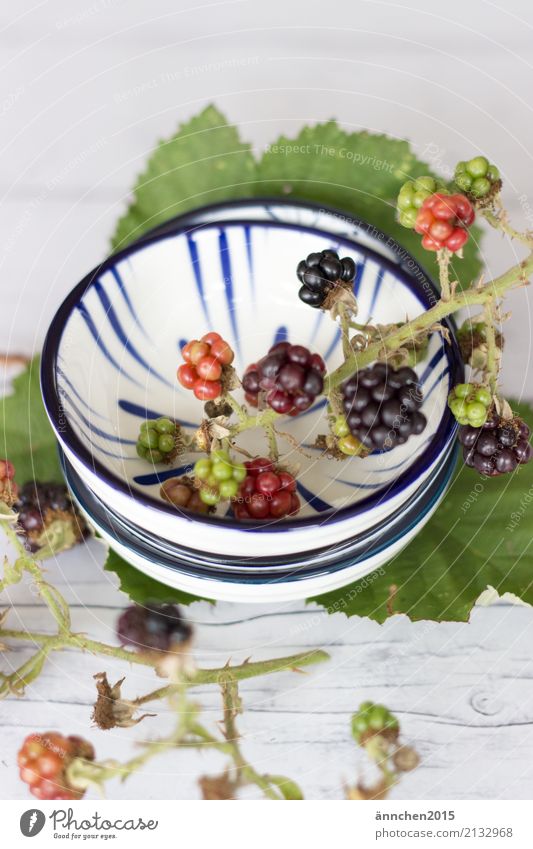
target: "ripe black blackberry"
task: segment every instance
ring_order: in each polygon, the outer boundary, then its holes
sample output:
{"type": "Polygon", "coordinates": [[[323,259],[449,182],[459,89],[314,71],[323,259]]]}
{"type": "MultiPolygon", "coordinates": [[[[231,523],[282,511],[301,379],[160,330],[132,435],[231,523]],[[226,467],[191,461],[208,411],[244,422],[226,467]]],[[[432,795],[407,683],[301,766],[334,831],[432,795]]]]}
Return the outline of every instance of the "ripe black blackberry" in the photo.
{"type": "Polygon", "coordinates": [[[530,428],[519,416],[512,419],[501,419],[497,414],[493,414],[481,428],[474,428],[468,425],[462,426],[459,430],[459,441],[463,447],[463,457],[467,466],[474,468],[480,475],[494,477],[514,471],[518,466],[529,462],[533,452],[529,442],[530,428]]]}
{"type": "Polygon", "coordinates": [[[406,442],[410,435],[419,434],[425,429],[427,422],[425,417],[420,411],[423,399],[421,390],[416,373],[409,367],[394,368],[383,363],[378,363],[357,373],[343,383],[341,389],[346,420],[351,433],[369,450],[378,450],[389,449],[406,442]]]}
{"type": "Polygon", "coordinates": [[[340,259],[338,253],[332,250],[322,250],[324,251],[310,253],[307,258],[299,262],[296,273],[302,285],[299,291],[299,297],[305,303],[315,308],[321,308],[329,293],[337,283],[350,284],[354,279],[356,268],[353,258],[347,257],[340,259]]]}
{"type": "Polygon", "coordinates": [[[117,634],[121,643],[125,645],[132,645],[137,652],[158,651],[164,652],[168,651],[174,646],[185,643],[191,638],[192,628],[183,618],[177,605],[165,604],[164,605],[130,606],[121,615],[117,624],[117,634]]]}
{"type": "Polygon", "coordinates": [[[28,541],[29,547],[35,553],[46,540],[40,541],[44,532],[54,521],[63,521],[69,524],[76,540],[80,542],[87,533],[86,523],[75,507],[65,484],[48,482],[30,481],[22,486],[15,508],[19,514],[18,523],[28,541]]]}

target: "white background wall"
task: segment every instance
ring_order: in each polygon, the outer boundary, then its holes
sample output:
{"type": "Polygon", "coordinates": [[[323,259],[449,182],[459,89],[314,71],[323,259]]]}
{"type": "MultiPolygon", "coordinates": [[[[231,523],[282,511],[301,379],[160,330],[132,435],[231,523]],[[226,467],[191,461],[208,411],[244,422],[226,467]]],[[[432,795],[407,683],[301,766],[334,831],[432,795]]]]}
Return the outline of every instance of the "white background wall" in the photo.
{"type": "MultiPolygon", "coordinates": [[[[435,163],[449,170],[456,161],[481,149],[502,168],[508,201],[518,223],[533,227],[532,111],[533,11],[529,0],[472,1],[331,0],[327,3],[239,0],[206,3],[189,0],[20,0],[0,6],[0,350],[31,352],[39,349],[55,307],[81,276],[105,255],[114,222],[126,203],[128,191],[155,142],[213,100],[259,149],[282,131],[294,133],[301,124],[336,117],[349,129],[367,128],[410,139],[418,152],[430,149],[435,163]]],[[[403,724],[424,755],[424,765],[396,791],[396,797],[530,797],[533,788],[532,611],[503,606],[477,612],[473,626],[411,624],[400,618],[382,628],[364,621],[319,616],[300,638],[295,624],[310,615],[299,605],[253,612],[267,617],[222,630],[221,623],[248,618],[252,611],[221,604],[215,609],[195,607],[201,651],[210,664],[252,649],[255,656],[294,649],[296,644],[333,644],[334,664],[295,689],[288,675],[248,689],[250,754],[270,769],[299,776],[310,797],[340,797],[342,779],[352,777],[357,757],[348,737],[348,714],[363,697],[380,698],[399,713],[403,724]]],[[[86,733],[93,686],[88,671],[98,671],[103,664],[84,660],[72,680],[72,656],[54,662],[23,703],[0,702],[0,785],[4,795],[25,798],[25,789],[15,779],[14,757],[21,737],[28,729],[67,726],[71,732],[86,733]]],[[[99,570],[100,553],[93,549],[64,558],[56,569],[76,605],[80,628],[109,640],[116,609],[124,602],[99,570]]],[[[531,294],[525,290],[512,295],[503,381],[507,392],[533,397],[531,374],[531,294]]],[[[112,796],[178,798],[195,796],[194,778],[206,765],[190,756],[183,767],[167,762],[113,790],[112,796]]],[[[515,258],[515,248],[493,234],[483,248],[489,275],[502,270],[515,258]]],[[[132,732],[107,737],[90,732],[104,754],[126,755],[132,732]]],[[[45,627],[47,622],[24,586],[16,596],[33,627],[45,627]]],[[[148,689],[136,676],[132,688],[148,689]]]]}

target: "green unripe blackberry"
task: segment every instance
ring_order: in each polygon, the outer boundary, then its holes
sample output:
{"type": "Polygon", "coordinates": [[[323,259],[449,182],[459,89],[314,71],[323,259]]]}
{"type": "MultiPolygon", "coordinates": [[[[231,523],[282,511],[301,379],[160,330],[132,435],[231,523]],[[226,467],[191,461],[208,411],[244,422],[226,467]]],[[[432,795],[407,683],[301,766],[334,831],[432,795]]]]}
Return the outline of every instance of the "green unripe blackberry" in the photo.
{"type": "Polygon", "coordinates": [[[138,456],[152,463],[170,463],[176,457],[179,433],[179,425],[167,417],[160,417],[159,419],[146,421],[141,424],[139,435],[137,440],[136,449],[138,456]]]}
{"type": "Polygon", "coordinates": [[[457,163],[454,178],[457,187],[471,199],[480,201],[491,198],[501,187],[501,182],[500,173],[497,167],[491,164],[487,158],[483,156],[477,156],[470,160],[457,163]]]}
{"type": "Polygon", "coordinates": [[[383,736],[395,742],[399,734],[399,722],[389,709],[382,705],[368,701],[361,704],[358,711],[352,715],[351,727],[353,736],[356,742],[360,745],[364,745],[371,736],[378,735],[383,736]]]}
{"type": "Polygon", "coordinates": [[[203,503],[209,506],[214,506],[222,500],[231,500],[237,496],[240,485],[246,477],[247,473],[246,468],[243,464],[235,462],[226,450],[216,450],[208,457],[200,459],[194,464],[194,475],[197,481],[199,496],[203,503]]]}
{"type": "Polygon", "coordinates": [[[424,201],[436,192],[440,191],[445,187],[431,176],[422,176],[413,180],[407,181],[401,188],[397,199],[398,219],[401,225],[407,228],[413,229],[415,225],[418,212],[424,201]]]}
{"type": "Polygon", "coordinates": [[[460,425],[468,425],[475,428],[479,428],[483,426],[487,420],[492,401],[492,397],[490,392],[486,387],[470,383],[456,385],[448,397],[448,404],[452,413],[460,425]]]}

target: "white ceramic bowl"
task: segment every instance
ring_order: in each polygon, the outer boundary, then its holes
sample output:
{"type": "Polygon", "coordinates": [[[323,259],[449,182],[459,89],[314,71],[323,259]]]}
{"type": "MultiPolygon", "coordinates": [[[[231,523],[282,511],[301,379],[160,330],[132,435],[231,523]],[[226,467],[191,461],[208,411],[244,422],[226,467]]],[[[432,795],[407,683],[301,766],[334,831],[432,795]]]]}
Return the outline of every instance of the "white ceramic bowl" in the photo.
{"type": "MultiPolygon", "coordinates": [[[[60,308],[50,328],[43,355],[42,382],[45,405],[58,438],[70,462],[91,490],[118,514],[160,536],[200,551],[251,557],[267,550],[273,556],[308,551],[318,546],[332,545],[383,521],[432,476],[455,438],[456,426],[446,404],[449,389],[462,375],[456,342],[446,343],[438,333],[431,336],[428,357],[417,369],[424,392],[423,411],[429,421],[425,432],[391,451],[337,463],[313,455],[310,461],[294,453],[287,458],[300,464],[298,487],[303,506],[297,518],[250,528],[225,515],[192,518],[159,500],[160,481],[189,469],[192,457],[182,458],[181,468],[150,467],[134,453],[140,421],[165,413],[189,428],[194,428],[200,421],[203,406],[174,380],[182,342],[216,328],[235,348],[238,371],[264,354],[274,340],[289,338],[323,354],[330,371],[341,361],[340,330],[326,316],[303,305],[297,298],[296,263],[309,252],[331,247],[355,259],[358,270],[355,285],[361,322],[371,317],[381,324],[419,315],[437,299],[432,283],[409,255],[374,229],[332,211],[292,202],[243,201],[209,208],[179,218],[101,264],[75,288],[60,308]]],[[[282,426],[307,447],[325,427],[322,399],[306,412],[282,426]]],[[[265,453],[261,435],[246,433],[243,446],[265,453]]]]}
{"type": "Polygon", "coordinates": [[[360,579],[389,562],[422,528],[435,511],[443,498],[453,473],[457,454],[456,448],[449,455],[422,496],[418,496],[408,509],[393,520],[387,528],[372,532],[358,550],[340,562],[330,563],[324,562],[311,568],[299,566],[274,571],[271,567],[230,569],[226,566],[201,568],[162,552],[156,539],[148,545],[139,545],[137,540],[108,509],[98,501],[65,460],[63,465],[67,482],[80,511],[111,547],[136,568],[166,585],[197,595],[218,600],[252,602],[282,602],[311,597],[344,586],[360,579]]]}

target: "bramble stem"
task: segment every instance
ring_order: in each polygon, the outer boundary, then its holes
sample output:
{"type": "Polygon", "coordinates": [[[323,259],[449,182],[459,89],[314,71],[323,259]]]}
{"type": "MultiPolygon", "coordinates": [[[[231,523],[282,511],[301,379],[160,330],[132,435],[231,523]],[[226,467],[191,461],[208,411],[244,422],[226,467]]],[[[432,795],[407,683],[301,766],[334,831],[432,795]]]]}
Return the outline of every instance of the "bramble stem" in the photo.
{"type": "MultiPolygon", "coordinates": [[[[229,670],[236,679],[243,680],[266,674],[297,669],[328,660],[329,656],[324,650],[312,649],[305,652],[284,657],[245,663],[231,667],[197,669],[194,674],[188,681],[189,686],[198,686],[218,683],[220,675],[229,670]]],[[[154,666],[153,659],[126,649],[105,644],[74,633],[51,635],[8,629],[0,629],[0,638],[27,641],[45,647],[50,651],[58,651],[68,648],[72,648],[112,657],[139,665],[154,666]]],[[[167,685],[134,702],[139,705],[155,699],[165,697],[176,690],[173,685],[167,685]]]]}
{"type": "Polygon", "coordinates": [[[494,321],[494,311],[492,299],[487,305],[485,311],[486,318],[485,323],[485,331],[487,346],[487,358],[485,374],[492,395],[497,395],[497,388],[499,365],[498,355],[496,340],[496,333],[494,321]]]}
{"type": "Polygon", "coordinates": [[[512,239],[519,241],[531,249],[533,246],[533,234],[519,232],[508,223],[506,211],[502,209],[500,215],[496,215],[488,209],[482,211],[482,215],[493,228],[499,230],[510,237],[512,239]]]}
{"type": "Polygon", "coordinates": [[[437,258],[439,269],[439,279],[441,290],[441,297],[443,301],[449,301],[451,296],[449,276],[449,270],[451,254],[448,249],[445,248],[437,252],[437,258]]]}
{"type": "Polygon", "coordinates": [[[229,392],[222,397],[221,401],[228,404],[237,416],[240,422],[244,421],[247,417],[246,411],[236,400],[229,392]]]}
{"type": "Polygon", "coordinates": [[[458,292],[448,301],[439,301],[430,309],[386,335],[380,340],[371,344],[363,351],[352,354],[344,363],[327,377],[325,381],[324,394],[329,395],[332,390],[355,372],[365,367],[377,359],[384,348],[392,352],[399,348],[414,335],[426,330],[446,317],[464,308],[477,305],[484,305],[492,299],[500,297],[507,290],[515,286],[524,284],[533,271],[533,250],[526,258],[498,277],[488,282],[481,288],[470,288],[463,292],[458,292]]]}

